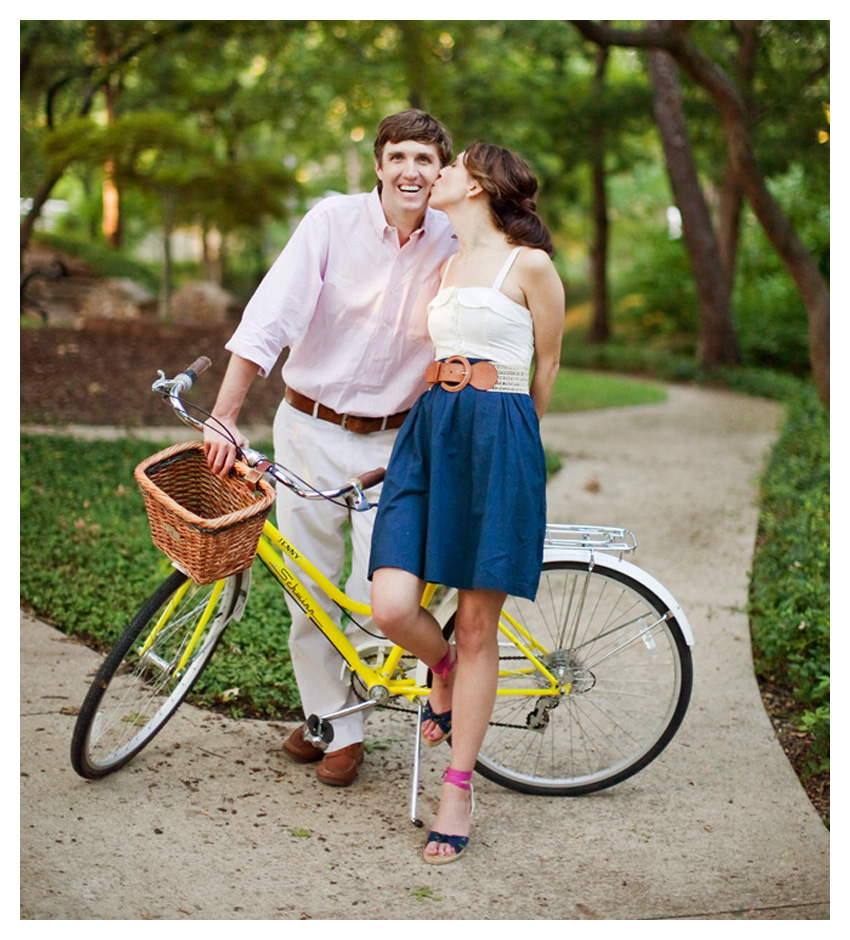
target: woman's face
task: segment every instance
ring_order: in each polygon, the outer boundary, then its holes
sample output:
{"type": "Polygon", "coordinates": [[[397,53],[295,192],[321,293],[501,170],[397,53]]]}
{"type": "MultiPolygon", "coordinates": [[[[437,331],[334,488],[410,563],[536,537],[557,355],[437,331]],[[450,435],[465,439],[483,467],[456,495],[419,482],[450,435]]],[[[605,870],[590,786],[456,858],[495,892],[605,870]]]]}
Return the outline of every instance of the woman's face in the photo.
{"type": "Polygon", "coordinates": [[[460,153],[452,163],[442,168],[431,190],[430,204],[432,208],[444,209],[465,199],[470,187],[476,182],[466,169],[464,161],[464,153],[460,153]]]}

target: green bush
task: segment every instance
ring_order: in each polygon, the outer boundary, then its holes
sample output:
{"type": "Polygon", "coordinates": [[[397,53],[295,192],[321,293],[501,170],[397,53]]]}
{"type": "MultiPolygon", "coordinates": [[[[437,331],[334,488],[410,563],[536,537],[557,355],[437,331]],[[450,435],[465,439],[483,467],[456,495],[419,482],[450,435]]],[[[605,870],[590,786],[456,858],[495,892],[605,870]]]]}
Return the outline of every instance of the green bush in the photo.
{"type": "Polygon", "coordinates": [[[35,241],[41,247],[64,253],[79,259],[88,264],[97,276],[130,279],[156,293],[160,290],[160,277],[155,267],[133,259],[102,244],[95,243],[83,239],[47,233],[39,233],[35,241]]]}
{"type": "Polygon", "coordinates": [[[787,418],[762,480],[760,518],[749,600],[756,674],[792,686],[796,700],[804,707],[800,726],[813,733],[814,739],[809,769],[814,771],[828,767],[829,743],[829,682],[830,668],[829,571],[830,548],[829,537],[830,496],[829,415],[808,386],[789,402],[787,418]]]}

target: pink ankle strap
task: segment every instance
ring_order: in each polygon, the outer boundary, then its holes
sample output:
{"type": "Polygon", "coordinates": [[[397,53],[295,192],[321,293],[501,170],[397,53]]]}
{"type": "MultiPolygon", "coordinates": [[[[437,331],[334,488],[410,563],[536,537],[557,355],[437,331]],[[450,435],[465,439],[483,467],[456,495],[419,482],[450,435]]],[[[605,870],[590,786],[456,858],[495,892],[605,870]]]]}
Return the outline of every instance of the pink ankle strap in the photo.
{"type": "Polygon", "coordinates": [[[432,673],[439,676],[443,681],[447,681],[450,673],[456,665],[457,659],[451,659],[451,647],[449,646],[443,658],[436,665],[431,667],[432,673]]]}
{"type": "Polygon", "coordinates": [[[443,774],[443,780],[465,790],[471,790],[471,785],[472,771],[467,772],[456,770],[448,766],[443,774]]]}

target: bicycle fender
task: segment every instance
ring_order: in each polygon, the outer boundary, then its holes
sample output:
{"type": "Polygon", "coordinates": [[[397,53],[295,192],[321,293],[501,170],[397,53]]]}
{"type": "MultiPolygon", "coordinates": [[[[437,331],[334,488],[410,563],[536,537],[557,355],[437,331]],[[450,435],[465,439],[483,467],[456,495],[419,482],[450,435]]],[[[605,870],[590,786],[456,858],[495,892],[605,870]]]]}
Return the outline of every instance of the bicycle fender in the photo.
{"type": "Polygon", "coordinates": [[[683,610],[669,590],[654,577],[636,565],[620,557],[609,555],[599,551],[546,548],[544,552],[544,562],[573,561],[591,564],[595,567],[620,572],[644,585],[659,597],[669,608],[679,625],[688,646],[693,646],[695,642],[693,631],[683,610]]]}

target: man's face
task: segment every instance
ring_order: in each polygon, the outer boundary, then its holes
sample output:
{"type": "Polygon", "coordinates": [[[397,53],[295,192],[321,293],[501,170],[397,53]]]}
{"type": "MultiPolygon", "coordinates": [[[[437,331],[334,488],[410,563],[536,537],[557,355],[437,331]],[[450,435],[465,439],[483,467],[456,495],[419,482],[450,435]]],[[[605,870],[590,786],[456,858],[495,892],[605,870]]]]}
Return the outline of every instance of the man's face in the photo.
{"type": "Polygon", "coordinates": [[[375,170],[382,183],[381,200],[385,215],[392,225],[395,218],[407,218],[424,215],[432,187],[441,169],[440,159],[436,145],[409,140],[396,143],[387,143],[375,170]]]}

